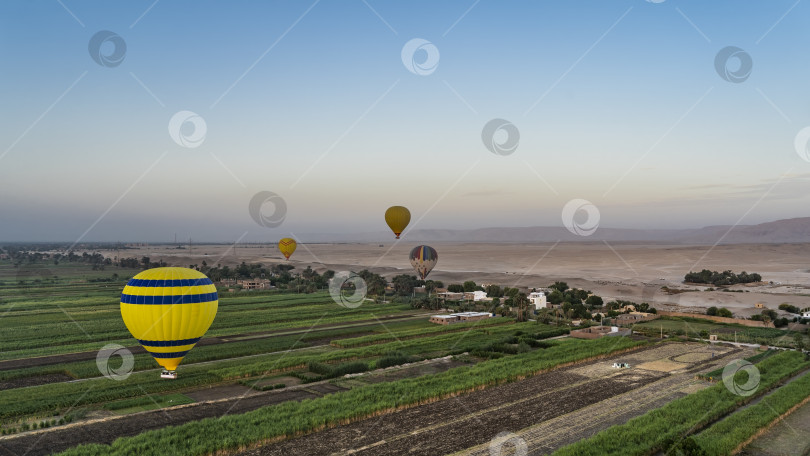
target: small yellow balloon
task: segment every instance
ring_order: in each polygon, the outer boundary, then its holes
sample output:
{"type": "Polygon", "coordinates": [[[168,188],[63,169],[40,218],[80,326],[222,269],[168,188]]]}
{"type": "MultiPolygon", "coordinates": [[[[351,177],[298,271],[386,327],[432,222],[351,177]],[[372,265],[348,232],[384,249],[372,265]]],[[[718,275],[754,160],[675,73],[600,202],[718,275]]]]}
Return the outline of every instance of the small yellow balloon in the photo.
{"type": "Polygon", "coordinates": [[[284,238],[279,241],[278,246],[279,250],[288,260],[292,254],[293,254],[297,247],[297,244],[295,240],[291,238],[284,238]]]}
{"type": "Polygon", "coordinates": [[[385,211],[385,218],[386,222],[395,235],[398,240],[401,234],[409,224],[411,216],[409,210],[402,206],[392,206],[385,211]]]}
{"type": "Polygon", "coordinates": [[[124,288],[121,296],[120,309],[123,321],[131,334],[158,363],[168,371],[175,371],[185,355],[190,351],[206,332],[211,325],[216,315],[218,307],[218,296],[215,286],[210,279],[200,272],[192,269],[173,267],[164,267],[146,270],[133,277],[124,288]]]}

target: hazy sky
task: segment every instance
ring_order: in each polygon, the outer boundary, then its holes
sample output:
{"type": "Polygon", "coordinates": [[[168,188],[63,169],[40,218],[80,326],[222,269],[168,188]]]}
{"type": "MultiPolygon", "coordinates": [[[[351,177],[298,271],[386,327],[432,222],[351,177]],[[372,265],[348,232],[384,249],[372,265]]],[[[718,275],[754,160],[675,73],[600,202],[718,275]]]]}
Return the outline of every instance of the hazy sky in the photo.
{"type": "MultiPolygon", "coordinates": [[[[39,1],[0,2],[0,240],[171,240],[176,232],[180,239],[271,241],[290,234],[385,230],[383,211],[395,203],[411,208],[414,228],[562,225],[561,212],[568,200],[586,199],[598,207],[603,227],[663,228],[758,222],[809,215],[810,162],[801,158],[794,143],[799,131],[810,125],[810,60],[808,56],[810,3],[792,0],[730,1],[428,1],[212,2],[190,1],[39,1]],[[286,217],[278,227],[259,227],[249,212],[250,199],[261,190],[276,193],[287,203],[286,217]],[[499,156],[485,147],[481,132],[491,119],[506,119],[520,134],[515,152],[499,156]],[[172,138],[169,121],[180,111],[178,122],[172,138]]],[[[516,139],[503,128],[494,135],[496,144],[516,139]]]]}

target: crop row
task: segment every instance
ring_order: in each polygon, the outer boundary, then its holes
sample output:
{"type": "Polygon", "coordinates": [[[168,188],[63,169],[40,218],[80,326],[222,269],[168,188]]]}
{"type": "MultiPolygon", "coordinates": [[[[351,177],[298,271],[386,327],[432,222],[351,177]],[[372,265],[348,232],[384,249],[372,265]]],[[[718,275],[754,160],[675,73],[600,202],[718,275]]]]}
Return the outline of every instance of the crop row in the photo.
{"type": "Polygon", "coordinates": [[[723,420],[716,423],[698,435],[694,439],[698,446],[706,452],[707,456],[716,456],[732,454],[734,450],[747,441],[761,429],[769,424],[796,405],[810,397],[810,372],[765,397],[758,403],[734,414],[723,420]]]}
{"type": "Polygon", "coordinates": [[[624,424],[613,426],[592,437],[567,446],[555,452],[553,456],[624,455],[647,455],[666,450],[682,441],[690,433],[702,428],[766,391],[784,378],[810,366],[802,354],[790,351],[771,356],[756,365],[760,374],[760,381],[755,394],[748,396],[736,395],[729,390],[724,383],[719,383],[705,389],[671,402],[663,407],[651,411],[624,424]]]}
{"type": "MultiPolygon", "coordinates": [[[[503,327],[495,327],[484,330],[471,330],[464,333],[453,333],[418,339],[380,344],[352,349],[316,349],[287,353],[276,353],[249,359],[223,360],[209,365],[189,366],[181,370],[179,378],[171,382],[156,378],[155,372],[135,372],[127,379],[119,381],[102,378],[91,379],[80,383],[56,383],[20,389],[0,391],[0,419],[7,419],[20,416],[51,411],[71,406],[91,404],[155,393],[179,390],[196,386],[267,374],[306,366],[310,362],[333,363],[385,356],[392,353],[399,353],[421,359],[479,349],[515,336],[516,332],[530,334],[548,331],[550,327],[534,323],[520,323],[503,327]]],[[[212,352],[222,349],[228,345],[210,346],[212,352]]],[[[190,359],[196,349],[189,354],[190,359]]]]}
{"type": "MultiPolygon", "coordinates": [[[[55,307],[53,314],[41,315],[14,315],[10,313],[0,321],[0,359],[16,359],[85,350],[88,345],[97,342],[116,342],[132,340],[121,319],[117,303],[111,305],[77,309],[62,309],[55,307]]],[[[261,311],[253,310],[232,311],[229,307],[228,300],[224,299],[214,323],[206,335],[216,336],[313,326],[317,324],[339,323],[359,320],[372,319],[380,315],[398,313],[410,309],[403,305],[388,306],[369,304],[353,310],[341,307],[328,298],[313,296],[309,304],[261,311]]]]}
{"type": "MultiPolygon", "coordinates": [[[[768,350],[744,359],[753,364],[755,364],[763,360],[768,357],[777,353],[777,350],[768,350]]],[[[724,368],[719,368],[715,370],[707,373],[698,375],[700,378],[713,381],[721,380],[724,368]]]]}
{"type": "Polygon", "coordinates": [[[331,341],[331,345],[341,348],[349,348],[397,340],[402,340],[414,337],[418,337],[431,334],[456,332],[473,328],[481,328],[489,326],[501,325],[513,322],[513,319],[499,317],[467,323],[461,323],[450,325],[436,325],[428,327],[398,331],[391,331],[384,333],[331,341]]]}
{"type": "Polygon", "coordinates": [[[458,367],[439,374],[370,385],[299,402],[286,402],[242,414],[213,419],[206,419],[148,432],[132,437],[118,439],[111,445],[85,445],[66,451],[64,455],[163,455],[169,448],[174,454],[195,455],[209,454],[219,450],[233,450],[270,439],[288,436],[367,417],[388,410],[409,406],[479,388],[517,380],[558,365],[636,346],[642,343],[628,339],[605,338],[594,340],[569,340],[549,348],[509,357],[482,362],[473,366],[458,367]]]}

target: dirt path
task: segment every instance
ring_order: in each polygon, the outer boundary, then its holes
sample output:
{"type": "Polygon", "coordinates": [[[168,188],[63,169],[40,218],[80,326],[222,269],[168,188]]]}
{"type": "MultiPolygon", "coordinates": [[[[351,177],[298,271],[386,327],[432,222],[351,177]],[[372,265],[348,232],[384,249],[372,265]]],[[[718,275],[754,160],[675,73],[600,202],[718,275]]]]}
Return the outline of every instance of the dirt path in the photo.
{"type": "MultiPolygon", "coordinates": [[[[289,387],[283,390],[260,392],[235,384],[218,386],[211,388],[199,388],[183,394],[202,402],[121,416],[103,418],[84,421],[65,426],[0,438],[0,456],[13,455],[37,456],[60,451],[85,443],[112,443],[116,438],[136,435],[145,431],[226,414],[239,414],[269,405],[318,397],[365,383],[346,379],[335,385],[328,380],[289,387]]],[[[450,357],[443,357],[410,364],[403,367],[393,367],[365,373],[360,376],[369,384],[381,379],[387,381],[445,371],[461,364],[450,357]]]]}
{"type": "Polygon", "coordinates": [[[740,454],[746,456],[772,456],[805,455],[810,454],[810,402],[795,411],[750,444],[740,454]]]}
{"type": "Polygon", "coordinates": [[[491,439],[501,432],[516,432],[526,441],[530,454],[544,454],[553,449],[660,406],[701,386],[701,382],[694,379],[695,366],[708,371],[726,362],[738,349],[727,349],[711,358],[711,350],[701,344],[668,344],[542,374],[524,380],[389,414],[326,430],[241,453],[240,456],[303,455],[317,454],[364,455],[400,455],[447,454],[468,449],[463,453],[488,455],[491,439]],[[618,370],[610,367],[613,362],[629,362],[633,365],[677,358],[686,353],[695,353],[694,361],[681,363],[680,369],[669,372],[636,368],[618,370]]]}

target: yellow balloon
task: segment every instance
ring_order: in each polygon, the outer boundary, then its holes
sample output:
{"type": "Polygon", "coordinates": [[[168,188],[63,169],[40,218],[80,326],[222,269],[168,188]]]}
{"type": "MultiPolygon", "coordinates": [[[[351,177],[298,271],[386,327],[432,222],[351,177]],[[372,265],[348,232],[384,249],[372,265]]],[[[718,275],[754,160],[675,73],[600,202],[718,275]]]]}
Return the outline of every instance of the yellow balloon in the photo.
{"type": "Polygon", "coordinates": [[[133,336],[155,359],[157,363],[169,371],[175,371],[185,355],[190,351],[206,332],[214,320],[218,307],[218,297],[215,286],[208,277],[196,270],[174,267],[164,267],[146,270],[133,277],[124,288],[121,296],[120,309],[123,320],[127,328],[133,336]]]}
{"type": "Polygon", "coordinates": [[[410,222],[411,215],[408,209],[402,206],[392,206],[385,211],[385,218],[386,222],[395,235],[398,240],[401,234],[410,222]]]}
{"type": "Polygon", "coordinates": [[[297,247],[297,244],[295,240],[291,238],[284,238],[279,241],[278,246],[279,250],[288,260],[292,254],[293,254],[297,247]]]}

